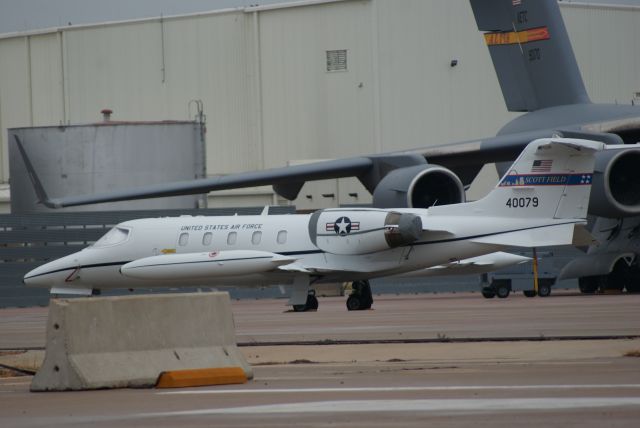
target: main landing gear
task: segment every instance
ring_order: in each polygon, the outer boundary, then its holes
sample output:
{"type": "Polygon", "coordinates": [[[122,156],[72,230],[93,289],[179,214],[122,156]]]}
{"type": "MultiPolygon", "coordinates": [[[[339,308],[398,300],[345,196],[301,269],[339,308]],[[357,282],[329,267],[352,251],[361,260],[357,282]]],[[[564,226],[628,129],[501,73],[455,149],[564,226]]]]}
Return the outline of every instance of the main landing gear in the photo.
{"type": "Polygon", "coordinates": [[[630,264],[622,258],[616,262],[611,273],[605,275],[589,276],[579,278],[579,288],[582,294],[608,293],[621,293],[625,288],[628,293],[640,293],[640,268],[635,264],[630,264]]]}
{"type": "Polygon", "coordinates": [[[306,300],[305,304],[292,305],[294,312],[304,312],[310,310],[317,310],[319,305],[317,297],[315,295],[315,290],[310,290],[306,300]]]}
{"type": "Polygon", "coordinates": [[[366,310],[371,308],[373,301],[370,285],[368,280],[364,280],[360,281],[354,281],[352,284],[352,288],[353,290],[346,303],[347,308],[349,311],[360,310],[366,310]]]}

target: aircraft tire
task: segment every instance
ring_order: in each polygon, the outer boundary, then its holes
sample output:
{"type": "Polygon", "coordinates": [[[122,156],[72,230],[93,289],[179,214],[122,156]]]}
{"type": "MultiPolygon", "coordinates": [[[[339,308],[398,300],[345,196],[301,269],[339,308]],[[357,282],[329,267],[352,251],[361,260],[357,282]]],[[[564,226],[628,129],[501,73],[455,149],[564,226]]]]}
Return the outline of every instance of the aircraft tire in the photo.
{"type": "Polygon", "coordinates": [[[612,291],[616,291],[622,292],[627,285],[631,276],[631,270],[627,264],[623,259],[619,259],[616,263],[611,273],[604,278],[603,285],[604,290],[612,291]]]}
{"type": "Polygon", "coordinates": [[[314,295],[309,294],[307,297],[306,305],[306,310],[317,310],[319,305],[318,300],[314,295]]]}
{"type": "Polygon", "coordinates": [[[362,307],[361,310],[365,310],[371,308],[373,302],[373,298],[369,281],[363,281],[364,284],[361,288],[362,307]]]}
{"type": "Polygon", "coordinates": [[[599,282],[596,277],[592,276],[587,277],[580,277],[578,280],[579,285],[579,289],[582,294],[593,294],[597,292],[599,287],[599,282]]]}
{"type": "Polygon", "coordinates": [[[638,282],[634,282],[636,283],[627,283],[626,288],[627,293],[630,293],[635,294],[640,293],[640,283],[638,282]]]}
{"type": "Polygon", "coordinates": [[[352,286],[353,291],[347,300],[347,308],[349,311],[356,310],[366,310],[371,308],[373,301],[373,299],[369,282],[365,280],[361,281],[353,281],[352,286]]]}
{"type": "Polygon", "coordinates": [[[347,300],[346,305],[348,310],[351,311],[361,310],[362,308],[362,302],[359,295],[351,294],[347,300]]]}
{"type": "Polygon", "coordinates": [[[303,305],[295,305],[291,306],[293,307],[294,312],[305,312],[307,309],[307,305],[305,304],[301,304],[303,305]]]}

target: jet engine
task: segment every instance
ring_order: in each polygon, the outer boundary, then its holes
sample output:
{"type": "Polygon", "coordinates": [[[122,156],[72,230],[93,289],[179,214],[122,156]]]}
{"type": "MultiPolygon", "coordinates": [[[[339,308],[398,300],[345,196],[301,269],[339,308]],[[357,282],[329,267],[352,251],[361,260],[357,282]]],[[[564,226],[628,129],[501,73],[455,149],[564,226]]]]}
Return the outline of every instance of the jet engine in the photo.
{"type": "Polygon", "coordinates": [[[640,149],[619,149],[602,151],[597,154],[589,207],[589,214],[597,215],[603,217],[615,218],[640,215],[640,149]]]}
{"type": "Polygon", "coordinates": [[[309,232],[312,242],[320,249],[332,254],[347,255],[368,254],[413,243],[420,238],[422,231],[422,222],[419,216],[409,213],[372,209],[329,209],[315,212],[311,217],[309,223],[309,232]]]}
{"type": "Polygon", "coordinates": [[[380,208],[427,208],[434,205],[444,205],[465,202],[465,191],[462,183],[458,176],[451,171],[441,166],[428,164],[396,169],[388,173],[378,184],[373,193],[373,206],[380,208]]]}

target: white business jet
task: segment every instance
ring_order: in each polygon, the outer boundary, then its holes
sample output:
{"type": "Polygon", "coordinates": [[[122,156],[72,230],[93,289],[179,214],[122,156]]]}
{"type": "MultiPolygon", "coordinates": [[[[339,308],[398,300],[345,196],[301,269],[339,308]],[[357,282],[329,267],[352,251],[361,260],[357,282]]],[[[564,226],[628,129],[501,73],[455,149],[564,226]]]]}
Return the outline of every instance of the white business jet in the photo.
{"type": "Polygon", "coordinates": [[[419,209],[325,209],[310,214],[245,216],[152,218],[129,221],[118,224],[92,246],[34,269],[23,277],[27,286],[50,287],[55,294],[70,293],[88,294],[98,289],[197,286],[255,286],[292,284],[290,303],[296,311],[318,308],[318,303],[313,291],[314,285],[325,282],[353,281],[354,291],[346,303],[350,310],[371,308],[372,300],[368,279],[413,273],[436,267],[449,266],[457,261],[469,260],[510,247],[533,247],[573,244],[575,229],[585,223],[593,173],[595,152],[605,149],[604,143],[579,139],[547,138],[531,142],[492,191],[483,199],[473,202],[419,209]]]}

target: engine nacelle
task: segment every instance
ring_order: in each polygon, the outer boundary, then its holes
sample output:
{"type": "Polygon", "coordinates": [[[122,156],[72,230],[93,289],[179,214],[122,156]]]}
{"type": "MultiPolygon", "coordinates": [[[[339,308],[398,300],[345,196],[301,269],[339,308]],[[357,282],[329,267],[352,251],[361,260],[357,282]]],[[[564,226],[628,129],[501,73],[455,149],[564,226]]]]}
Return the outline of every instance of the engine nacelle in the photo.
{"type": "Polygon", "coordinates": [[[352,209],[348,210],[330,209],[315,212],[310,218],[309,227],[310,238],[315,245],[322,250],[332,254],[349,255],[368,254],[412,243],[420,238],[422,231],[422,222],[419,216],[413,214],[382,210],[370,209],[352,209]]]}
{"type": "Polygon", "coordinates": [[[607,150],[597,153],[591,195],[589,205],[589,214],[612,218],[640,215],[640,149],[634,148],[632,149],[607,150]]]}
{"type": "Polygon", "coordinates": [[[458,176],[451,171],[441,166],[428,164],[396,169],[390,172],[378,183],[373,194],[373,206],[380,208],[427,208],[434,205],[444,205],[465,202],[465,194],[464,187],[458,176]]]}

